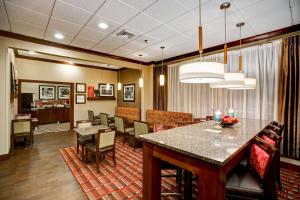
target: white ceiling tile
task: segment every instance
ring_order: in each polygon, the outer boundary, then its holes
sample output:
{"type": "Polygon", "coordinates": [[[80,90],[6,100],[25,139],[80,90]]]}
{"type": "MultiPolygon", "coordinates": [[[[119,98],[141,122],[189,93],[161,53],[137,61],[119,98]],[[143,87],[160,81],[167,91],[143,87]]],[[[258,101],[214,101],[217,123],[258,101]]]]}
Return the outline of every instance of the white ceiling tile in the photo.
{"type": "Polygon", "coordinates": [[[54,4],[54,0],[6,0],[7,3],[11,3],[19,6],[25,8],[41,13],[42,13],[49,16],[51,12],[52,8],[54,4]]]}
{"type": "Polygon", "coordinates": [[[101,40],[107,36],[108,35],[104,33],[97,30],[86,27],[78,34],[78,37],[92,40],[96,41],[100,41],[101,40]]]}
{"type": "Polygon", "coordinates": [[[185,12],[186,12],[186,9],[185,9],[179,4],[175,1],[173,0],[162,0],[164,1],[159,1],[146,10],[145,13],[146,13],[151,16],[164,23],[181,15],[185,12]]]}
{"type": "Polygon", "coordinates": [[[149,31],[148,35],[152,36],[150,37],[159,38],[159,40],[163,40],[173,36],[177,34],[174,30],[172,30],[166,26],[164,25],[162,26],[161,26],[150,32],[149,31]]]}
{"type": "Polygon", "coordinates": [[[197,15],[195,15],[195,12],[189,12],[179,17],[174,20],[171,21],[166,25],[180,32],[183,32],[192,28],[197,28],[199,24],[197,19],[197,15]]]}
{"type": "Polygon", "coordinates": [[[119,48],[111,52],[110,53],[114,55],[125,56],[134,52],[135,51],[122,47],[120,48],[119,48]]]}
{"type": "Polygon", "coordinates": [[[42,38],[44,34],[45,28],[43,27],[36,26],[30,23],[27,23],[23,21],[11,20],[12,31],[17,33],[29,36],[38,38],[42,38]]]}
{"type": "Polygon", "coordinates": [[[81,27],[82,26],[80,26],[76,24],[70,23],[66,21],[63,21],[57,18],[52,17],[49,24],[48,29],[53,30],[54,30],[63,34],[73,35],[77,34],[81,27]]]}
{"type": "Polygon", "coordinates": [[[114,21],[108,19],[102,16],[95,15],[88,23],[86,26],[87,27],[91,28],[95,30],[97,30],[97,29],[102,32],[105,33],[109,34],[116,30],[117,28],[121,26],[122,25],[114,21]],[[109,26],[108,27],[107,29],[100,29],[98,25],[101,23],[105,23],[109,26]]]}
{"type": "Polygon", "coordinates": [[[140,44],[138,43],[130,42],[121,47],[134,51],[137,51],[141,49],[145,48],[146,44],[144,43],[140,44]]]}
{"type": "Polygon", "coordinates": [[[8,13],[9,15],[9,19],[13,20],[22,21],[26,23],[29,23],[36,26],[46,26],[49,18],[47,15],[43,14],[42,13],[27,9],[28,8],[23,8],[14,4],[7,2],[6,4],[8,13]]]}
{"type": "Polygon", "coordinates": [[[66,3],[68,3],[73,5],[79,8],[84,9],[88,11],[93,13],[103,4],[105,0],[61,0],[64,1],[66,3]]]}
{"type": "Polygon", "coordinates": [[[97,41],[91,40],[84,38],[76,37],[76,39],[70,44],[73,46],[84,48],[89,49],[97,43],[97,41]]]}
{"type": "Polygon", "coordinates": [[[125,4],[129,5],[141,11],[143,10],[155,2],[159,0],[119,0],[125,4]]]}
{"type": "Polygon", "coordinates": [[[104,5],[97,13],[97,15],[102,16],[106,18],[116,22],[120,24],[123,24],[131,18],[138,14],[139,12],[140,11],[123,3],[117,0],[108,0],[104,5]]]}
{"type": "Polygon", "coordinates": [[[2,1],[0,1],[0,20],[1,18],[0,23],[0,29],[3,30],[10,31],[9,23],[7,17],[4,6],[2,1]]]}
{"type": "Polygon", "coordinates": [[[128,42],[128,40],[119,38],[114,36],[110,36],[106,38],[100,42],[97,46],[102,46],[100,45],[107,46],[108,46],[112,48],[111,51],[114,50],[124,44],[128,42]]]}
{"type": "Polygon", "coordinates": [[[60,40],[55,38],[54,35],[56,32],[57,34],[57,30],[52,30],[48,28],[45,38],[45,40],[53,41],[59,43],[68,44],[72,41],[73,37],[73,35],[68,35],[70,34],[63,33],[64,37],[64,39],[60,40]]]}
{"type": "Polygon", "coordinates": [[[292,6],[293,10],[292,13],[293,11],[294,24],[299,24],[300,22],[300,11],[299,13],[300,7],[300,1],[298,0],[294,0],[292,2],[292,6]]]}
{"type": "Polygon", "coordinates": [[[145,33],[161,25],[161,23],[153,18],[146,14],[141,13],[141,14],[136,17],[128,22],[126,25],[127,26],[133,29],[142,33],[145,33]]]}
{"type": "Polygon", "coordinates": [[[258,3],[262,1],[265,1],[263,0],[232,0],[231,2],[240,9],[246,8],[254,4],[258,3]]]}
{"type": "Polygon", "coordinates": [[[110,52],[115,49],[115,46],[104,44],[98,44],[97,46],[93,47],[93,50],[101,52],[106,53],[110,52]]]}
{"type": "Polygon", "coordinates": [[[133,40],[131,41],[134,43],[138,45],[140,45],[144,47],[144,48],[148,46],[150,46],[158,42],[159,42],[159,40],[146,34],[147,35],[144,35],[133,40]],[[147,41],[147,42],[145,41],[146,39],[147,41]]]}
{"type": "Polygon", "coordinates": [[[59,0],[57,0],[54,8],[52,16],[56,18],[70,22],[75,24],[82,25],[86,23],[88,19],[94,14],[85,10],[64,2],[59,0]]]}

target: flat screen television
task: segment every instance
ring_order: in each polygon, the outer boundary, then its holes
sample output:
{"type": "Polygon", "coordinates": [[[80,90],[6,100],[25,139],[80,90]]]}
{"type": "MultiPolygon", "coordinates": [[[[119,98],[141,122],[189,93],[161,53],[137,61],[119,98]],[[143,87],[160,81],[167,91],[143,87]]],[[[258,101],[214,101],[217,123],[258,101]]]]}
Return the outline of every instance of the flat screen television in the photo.
{"type": "Polygon", "coordinates": [[[29,110],[31,109],[31,105],[33,101],[33,93],[21,93],[21,106],[22,110],[29,110]]]}

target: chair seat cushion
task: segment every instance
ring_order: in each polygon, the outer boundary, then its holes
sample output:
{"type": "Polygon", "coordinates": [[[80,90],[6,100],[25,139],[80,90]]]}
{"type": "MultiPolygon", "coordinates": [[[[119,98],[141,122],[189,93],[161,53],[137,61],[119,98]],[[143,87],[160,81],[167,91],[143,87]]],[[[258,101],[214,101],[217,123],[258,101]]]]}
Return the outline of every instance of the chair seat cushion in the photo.
{"type": "MultiPolygon", "coordinates": [[[[90,151],[95,152],[96,150],[96,145],[94,143],[90,143],[88,144],[84,147],[90,151]]],[[[109,146],[109,147],[102,148],[101,147],[100,152],[109,150],[113,149],[113,146],[109,146]]]]}
{"type": "Polygon", "coordinates": [[[93,142],[92,141],[92,136],[81,136],[78,138],[78,142],[82,144],[85,143],[93,142]]]}
{"type": "Polygon", "coordinates": [[[256,177],[256,176],[252,174],[248,167],[242,167],[238,166],[231,172],[227,175],[226,190],[226,196],[231,196],[249,198],[255,198],[260,199],[264,197],[264,191],[260,182],[256,177]]]}
{"type": "Polygon", "coordinates": [[[129,133],[134,131],[134,128],[127,128],[126,127],[125,132],[129,133]]]}

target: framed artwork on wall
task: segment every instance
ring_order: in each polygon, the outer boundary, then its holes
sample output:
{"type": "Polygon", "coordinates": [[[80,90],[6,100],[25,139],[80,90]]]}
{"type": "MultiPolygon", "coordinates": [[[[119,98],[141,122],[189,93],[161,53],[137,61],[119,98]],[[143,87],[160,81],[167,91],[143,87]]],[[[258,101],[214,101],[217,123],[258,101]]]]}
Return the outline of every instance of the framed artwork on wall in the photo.
{"type": "Polygon", "coordinates": [[[107,84],[100,83],[99,85],[99,89],[100,97],[112,97],[116,96],[114,94],[114,84],[109,84],[109,89],[107,88],[107,84]]]}
{"type": "Polygon", "coordinates": [[[135,102],[135,84],[126,84],[128,85],[123,85],[123,101],[126,102],[135,102]]]}
{"type": "Polygon", "coordinates": [[[86,93],[86,84],[84,83],[76,83],[76,93],[86,93]]]}
{"type": "Polygon", "coordinates": [[[85,104],[86,102],[86,94],[76,94],[76,104],[85,104]]]}
{"type": "Polygon", "coordinates": [[[58,86],[58,99],[62,100],[63,99],[69,99],[70,97],[70,87],[68,86],[58,86]]]}
{"type": "Polygon", "coordinates": [[[46,85],[39,85],[39,99],[42,100],[54,100],[55,98],[55,92],[56,86],[46,85]]]}

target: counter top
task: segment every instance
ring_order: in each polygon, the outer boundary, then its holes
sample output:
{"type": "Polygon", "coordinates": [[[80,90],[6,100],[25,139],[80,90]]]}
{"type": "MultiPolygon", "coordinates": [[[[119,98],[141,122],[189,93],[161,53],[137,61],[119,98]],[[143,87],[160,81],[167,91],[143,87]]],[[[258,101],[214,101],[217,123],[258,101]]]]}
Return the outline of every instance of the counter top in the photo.
{"type": "Polygon", "coordinates": [[[239,119],[240,123],[231,128],[221,128],[217,126],[214,121],[209,121],[162,131],[140,136],[140,140],[160,146],[198,159],[203,160],[216,165],[224,165],[242,146],[246,144],[261,130],[266,127],[269,121],[250,119],[239,119]]]}

